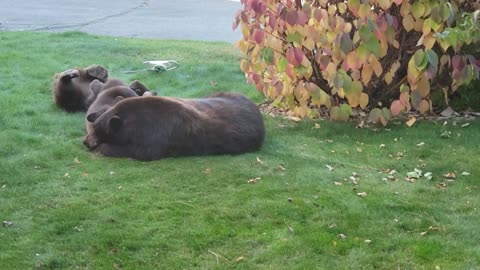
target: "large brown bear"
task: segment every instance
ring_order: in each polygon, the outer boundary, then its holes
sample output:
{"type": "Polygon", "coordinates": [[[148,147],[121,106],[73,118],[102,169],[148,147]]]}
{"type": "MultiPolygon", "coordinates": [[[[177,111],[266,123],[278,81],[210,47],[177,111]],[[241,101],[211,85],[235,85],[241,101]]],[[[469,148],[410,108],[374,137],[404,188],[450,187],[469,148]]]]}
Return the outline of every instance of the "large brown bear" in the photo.
{"type": "Polygon", "coordinates": [[[155,160],[168,157],[198,155],[237,154],[259,150],[264,140],[265,130],[262,116],[256,105],[243,95],[230,93],[219,93],[206,98],[193,100],[164,97],[134,97],[121,100],[108,110],[99,116],[93,115],[86,116],[88,120],[93,121],[93,130],[85,137],[84,142],[87,147],[104,155],[115,157],[128,157],[140,160],[155,160]]]}
{"type": "MultiPolygon", "coordinates": [[[[92,65],[84,69],[80,68],[70,69],[54,75],[53,89],[54,99],[57,106],[69,112],[83,111],[87,111],[89,107],[94,101],[101,90],[108,88],[106,87],[101,88],[93,92],[89,84],[95,80],[97,80],[102,83],[107,83],[108,87],[116,85],[124,85],[124,83],[116,79],[112,79],[108,77],[108,71],[105,67],[98,65],[92,65]]],[[[139,95],[142,95],[149,90],[145,85],[138,81],[134,81],[128,86],[139,95]]]]}

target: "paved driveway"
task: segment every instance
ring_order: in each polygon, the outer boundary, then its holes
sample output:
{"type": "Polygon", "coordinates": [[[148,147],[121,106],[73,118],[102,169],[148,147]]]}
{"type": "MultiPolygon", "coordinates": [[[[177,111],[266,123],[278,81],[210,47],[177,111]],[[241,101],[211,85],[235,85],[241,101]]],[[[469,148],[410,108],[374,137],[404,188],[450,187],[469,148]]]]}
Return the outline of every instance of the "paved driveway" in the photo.
{"type": "Polygon", "coordinates": [[[77,30],[95,34],[118,36],[139,37],[166,39],[222,41],[233,43],[241,37],[239,29],[233,31],[231,27],[235,12],[242,7],[238,0],[185,0],[181,1],[175,0],[76,0],[0,0],[0,30],[62,31],[77,30]]]}

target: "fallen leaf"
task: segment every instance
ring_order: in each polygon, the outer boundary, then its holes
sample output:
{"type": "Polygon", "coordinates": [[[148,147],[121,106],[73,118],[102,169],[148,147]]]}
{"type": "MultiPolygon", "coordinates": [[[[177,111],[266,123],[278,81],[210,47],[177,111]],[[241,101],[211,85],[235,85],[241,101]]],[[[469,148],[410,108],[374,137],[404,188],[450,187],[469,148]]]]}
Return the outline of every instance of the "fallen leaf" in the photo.
{"type": "Polygon", "coordinates": [[[409,178],[413,178],[417,179],[422,177],[422,171],[416,168],[415,167],[414,171],[410,172],[407,172],[407,177],[409,178]]]}
{"type": "Polygon", "coordinates": [[[6,188],[7,186],[5,183],[3,186],[2,184],[2,189],[6,188]]]}
{"type": "Polygon", "coordinates": [[[286,169],[281,163],[278,167],[278,169],[282,171],[286,171],[286,169]]]}
{"type": "Polygon", "coordinates": [[[437,182],[436,186],[438,189],[442,189],[446,188],[447,184],[442,182],[438,183],[437,182]]]}
{"type": "Polygon", "coordinates": [[[257,155],[256,159],[257,163],[262,164],[263,164],[265,163],[261,160],[260,159],[257,155]]]}
{"type": "Polygon", "coordinates": [[[245,260],[245,257],[241,256],[239,257],[235,260],[237,262],[245,260]]]}
{"type": "Polygon", "coordinates": [[[440,136],[443,138],[450,138],[452,134],[451,131],[446,130],[446,131],[443,132],[440,136]]]}
{"type": "Polygon", "coordinates": [[[423,146],[426,144],[423,142],[418,143],[416,146],[419,147],[423,146]]]}
{"type": "Polygon", "coordinates": [[[262,179],[260,177],[256,177],[256,178],[249,179],[247,182],[247,183],[251,184],[258,183],[256,182],[262,179]]]}
{"type": "Polygon", "coordinates": [[[335,142],[332,140],[326,140],[326,142],[331,143],[335,142]]]}
{"type": "Polygon", "coordinates": [[[291,226],[287,225],[287,232],[293,234],[294,232],[294,230],[291,226]]]}
{"type": "Polygon", "coordinates": [[[288,116],[288,119],[294,121],[294,122],[298,122],[301,121],[301,118],[294,116],[288,116]]]}
{"type": "Polygon", "coordinates": [[[81,163],[76,156],[74,159],[74,163],[80,164],[81,163]]]}
{"type": "Polygon", "coordinates": [[[416,122],[416,119],[413,115],[406,123],[407,126],[410,127],[416,122]]]}
{"type": "Polygon", "coordinates": [[[362,152],[362,148],[358,147],[356,148],[357,152],[362,152]]]}
{"type": "Polygon", "coordinates": [[[465,123],[461,125],[462,128],[467,127],[471,124],[469,123],[465,123]]]}
{"type": "Polygon", "coordinates": [[[15,222],[9,221],[3,221],[2,223],[5,227],[12,226],[14,223],[15,222]]]}
{"type": "Polygon", "coordinates": [[[217,84],[217,82],[213,80],[211,80],[210,83],[211,86],[216,86],[217,84]]]}
{"type": "Polygon", "coordinates": [[[340,182],[339,182],[334,182],[334,183],[336,186],[340,186],[344,184],[340,182]]]}
{"type": "Polygon", "coordinates": [[[365,192],[360,192],[356,194],[361,197],[366,197],[367,195],[367,193],[365,192]]]}
{"type": "Polygon", "coordinates": [[[431,180],[432,178],[432,172],[427,172],[423,175],[427,180],[431,180]]]}
{"type": "Polygon", "coordinates": [[[366,121],[362,120],[356,125],[356,128],[363,128],[364,126],[364,122],[366,121]]]}
{"type": "Polygon", "coordinates": [[[65,173],[64,176],[64,177],[69,178],[70,178],[70,177],[69,173],[65,173]]]}
{"type": "Polygon", "coordinates": [[[425,232],[421,232],[420,235],[423,236],[427,234],[429,232],[427,231],[423,231],[425,232]]]}
{"type": "Polygon", "coordinates": [[[389,173],[389,175],[393,175],[397,173],[397,171],[395,170],[391,170],[389,173]]]}
{"type": "Polygon", "coordinates": [[[88,175],[88,173],[84,173],[86,172],[82,173],[82,177],[87,177],[88,175]]]}
{"type": "Polygon", "coordinates": [[[119,190],[123,189],[123,187],[124,186],[120,185],[118,187],[119,190]]]}
{"type": "Polygon", "coordinates": [[[397,142],[398,140],[398,138],[394,138],[394,142],[397,142]]]}
{"type": "Polygon", "coordinates": [[[446,117],[451,117],[454,113],[455,115],[455,111],[450,107],[447,107],[447,108],[443,110],[440,114],[441,116],[446,117]]]}
{"type": "Polygon", "coordinates": [[[327,164],[327,165],[324,166],[327,167],[329,171],[333,171],[335,169],[333,167],[327,164]]]}
{"type": "Polygon", "coordinates": [[[463,171],[461,175],[464,176],[468,176],[471,174],[468,172],[464,171],[464,173],[463,171]]]}
{"type": "Polygon", "coordinates": [[[455,173],[451,172],[449,172],[443,175],[443,177],[447,179],[456,179],[456,177],[455,173]]]}
{"type": "Polygon", "coordinates": [[[111,171],[109,172],[110,176],[112,176],[116,173],[113,171],[111,171]]]}
{"type": "Polygon", "coordinates": [[[367,238],[364,242],[367,244],[370,244],[372,241],[368,239],[367,238]]]}
{"type": "Polygon", "coordinates": [[[120,263],[115,263],[114,262],[113,267],[118,270],[122,269],[122,267],[120,263]]]}
{"type": "Polygon", "coordinates": [[[293,200],[293,199],[289,197],[288,199],[287,197],[288,202],[292,202],[293,200]]]}
{"type": "Polygon", "coordinates": [[[380,144],[380,148],[385,148],[385,144],[380,144]]]}
{"type": "Polygon", "coordinates": [[[319,129],[320,128],[320,124],[316,123],[315,123],[313,128],[315,129],[319,129]]]}
{"type": "Polygon", "coordinates": [[[206,169],[202,170],[202,173],[209,174],[211,172],[211,168],[204,168],[206,169]]]}
{"type": "Polygon", "coordinates": [[[337,237],[341,239],[346,239],[347,237],[347,236],[341,233],[342,234],[338,234],[337,237]]]}

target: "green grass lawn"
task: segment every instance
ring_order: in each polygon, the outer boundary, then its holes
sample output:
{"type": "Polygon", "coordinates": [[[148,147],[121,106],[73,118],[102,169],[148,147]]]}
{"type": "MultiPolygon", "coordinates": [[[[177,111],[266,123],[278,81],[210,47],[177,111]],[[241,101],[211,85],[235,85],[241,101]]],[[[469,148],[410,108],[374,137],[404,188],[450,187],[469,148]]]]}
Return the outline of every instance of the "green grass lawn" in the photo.
{"type": "Polygon", "coordinates": [[[267,135],[262,151],[236,156],[187,157],[148,162],[103,157],[87,151],[81,140],[84,133],[84,113],[68,114],[55,107],[52,101],[51,86],[53,73],[76,66],[105,65],[113,76],[127,81],[138,79],[165,96],[198,97],[220,90],[241,91],[259,103],[263,98],[246,82],[238,66],[239,54],[231,44],[99,37],[78,33],[53,34],[49,33],[0,32],[0,221],[14,222],[0,225],[0,269],[409,269],[472,269],[480,269],[480,121],[474,121],[464,128],[461,123],[417,122],[411,129],[394,122],[386,129],[355,129],[355,123],[342,124],[323,121],[297,123],[278,118],[266,117],[267,135]],[[126,75],[123,71],[143,68],[142,60],[176,59],[181,65],[177,70],[159,74],[147,72],[126,75]],[[416,168],[433,174],[432,180],[405,181],[406,174],[416,168]],[[456,174],[456,180],[447,181],[442,175],[451,172],[456,174]],[[451,138],[441,138],[443,131],[451,131],[451,138]],[[388,179],[387,168],[398,172],[388,179]]]}

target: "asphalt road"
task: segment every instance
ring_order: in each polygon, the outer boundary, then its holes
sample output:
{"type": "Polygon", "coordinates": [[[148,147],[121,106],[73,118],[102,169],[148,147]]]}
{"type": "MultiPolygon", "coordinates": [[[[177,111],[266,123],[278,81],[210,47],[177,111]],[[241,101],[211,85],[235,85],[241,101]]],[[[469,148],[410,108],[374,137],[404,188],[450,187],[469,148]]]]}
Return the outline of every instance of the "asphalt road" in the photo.
{"type": "Polygon", "coordinates": [[[0,30],[7,31],[19,30],[40,31],[70,31],[74,30],[103,35],[166,39],[189,40],[222,41],[233,43],[242,37],[239,29],[233,31],[231,27],[235,12],[242,7],[238,0],[185,0],[181,1],[173,0],[79,0],[75,1],[67,0],[0,0],[0,30]]]}

